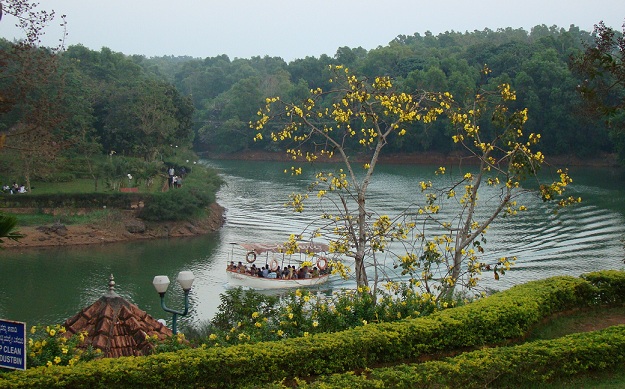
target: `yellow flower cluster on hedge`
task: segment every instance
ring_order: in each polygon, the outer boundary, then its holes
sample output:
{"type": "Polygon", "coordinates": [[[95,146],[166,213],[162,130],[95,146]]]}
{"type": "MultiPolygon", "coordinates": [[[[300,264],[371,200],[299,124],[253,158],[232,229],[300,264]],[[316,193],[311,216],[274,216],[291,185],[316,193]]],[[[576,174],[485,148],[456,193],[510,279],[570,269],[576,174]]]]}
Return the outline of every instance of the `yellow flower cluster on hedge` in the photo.
{"type": "MultiPolygon", "coordinates": [[[[524,284],[464,306],[437,312],[427,317],[411,319],[393,323],[372,324],[332,334],[317,334],[306,337],[228,347],[191,349],[143,357],[96,360],[69,367],[53,366],[14,372],[0,376],[0,388],[37,387],[54,387],[93,388],[113,386],[117,388],[152,387],[236,387],[278,382],[285,378],[305,377],[341,373],[381,363],[396,363],[419,358],[430,354],[499,344],[522,337],[531,327],[552,314],[574,308],[583,307],[607,301],[623,301],[625,296],[607,295],[625,291],[625,278],[622,272],[602,272],[578,278],[572,277],[556,277],[524,284]],[[600,280],[596,286],[592,280],[600,280]]],[[[575,370],[573,365],[565,365],[567,369],[575,370]]],[[[604,360],[609,351],[599,357],[604,360]]],[[[478,354],[477,361],[484,360],[478,354]]]]}

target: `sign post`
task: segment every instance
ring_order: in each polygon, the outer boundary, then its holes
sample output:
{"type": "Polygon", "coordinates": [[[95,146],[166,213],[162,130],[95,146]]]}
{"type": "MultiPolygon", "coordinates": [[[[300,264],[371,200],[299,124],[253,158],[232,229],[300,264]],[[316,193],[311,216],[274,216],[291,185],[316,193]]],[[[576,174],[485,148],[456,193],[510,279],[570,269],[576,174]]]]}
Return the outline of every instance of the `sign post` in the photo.
{"type": "Polygon", "coordinates": [[[0,367],[11,369],[15,369],[26,370],[26,323],[0,319],[0,367]]]}

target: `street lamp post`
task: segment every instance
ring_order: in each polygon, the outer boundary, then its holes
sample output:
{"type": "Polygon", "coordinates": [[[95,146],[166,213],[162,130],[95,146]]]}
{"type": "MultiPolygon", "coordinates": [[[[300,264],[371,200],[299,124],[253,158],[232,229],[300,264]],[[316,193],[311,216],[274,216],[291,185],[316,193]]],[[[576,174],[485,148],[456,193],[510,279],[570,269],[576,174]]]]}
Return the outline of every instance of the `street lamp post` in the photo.
{"type": "Polygon", "coordinates": [[[160,296],[162,309],[165,311],[173,314],[172,325],[172,331],[174,335],[177,334],[177,319],[178,315],[185,316],[188,314],[189,306],[189,293],[195,277],[191,271],[181,271],[178,275],[177,280],[184,292],[184,311],[179,311],[168,308],[165,303],[164,298],[165,294],[170,283],[169,277],[163,275],[155,276],[153,280],[153,285],[160,296]]]}

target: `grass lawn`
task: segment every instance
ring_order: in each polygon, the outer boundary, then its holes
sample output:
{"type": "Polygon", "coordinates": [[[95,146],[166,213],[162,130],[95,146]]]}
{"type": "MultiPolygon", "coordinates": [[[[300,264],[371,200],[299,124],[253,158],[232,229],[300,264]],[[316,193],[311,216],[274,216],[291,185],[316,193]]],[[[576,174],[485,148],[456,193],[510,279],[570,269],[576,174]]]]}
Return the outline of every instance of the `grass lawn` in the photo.
{"type": "MultiPolygon", "coordinates": [[[[31,226],[56,223],[54,222],[60,222],[64,224],[71,225],[91,223],[104,220],[110,217],[113,210],[95,210],[86,214],[78,215],[66,214],[68,215],[52,215],[40,213],[31,213],[17,214],[18,218],[18,226],[31,226]]],[[[70,182],[32,182],[32,194],[52,194],[65,193],[69,194],[80,193],[96,193],[93,179],[76,179],[70,182]]],[[[154,183],[149,188],[144,185],[139,185],[139,191],[144,193],[152,191],[159,190],[164,182],[165,178],[163,176],[163,181],[158,180],[154,183]]],[[[101,180],[98,184],[98,192],[101,193],[112,192],[101,180]]],[[[21,193],[14,196],[24,196],[21,193]]]]}

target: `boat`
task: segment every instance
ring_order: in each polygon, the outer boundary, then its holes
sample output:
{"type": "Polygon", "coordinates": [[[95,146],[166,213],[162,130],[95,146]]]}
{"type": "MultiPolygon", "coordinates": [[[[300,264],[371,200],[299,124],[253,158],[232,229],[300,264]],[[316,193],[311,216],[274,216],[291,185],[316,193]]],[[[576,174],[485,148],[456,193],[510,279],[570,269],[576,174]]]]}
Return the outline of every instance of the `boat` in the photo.
{"type": "Polygon", "coordinates": [[[320,285],[328,281],[330,277],[329,260],[322,254],[328,253],[328,246],[324,244],[314,244],[310,243],[298,245],[298,252],[294,255],[286,255],[284,246],[280,244],[242,243],[231,243],[232,251],[228,259],[227,271],[229,285],[235,287],[243,286],[253,289],[283,289],[309,287],[320,285]],[[304,274],[309,272],[310,277],[300,278],[279,278],[276,274],[276,270],[283,270],[287,265],[301,270],[304,274]],[[268,271],[266,276],[255,275],[250,272],[252,268],[261,269],[265,266],[268,271]]]}

